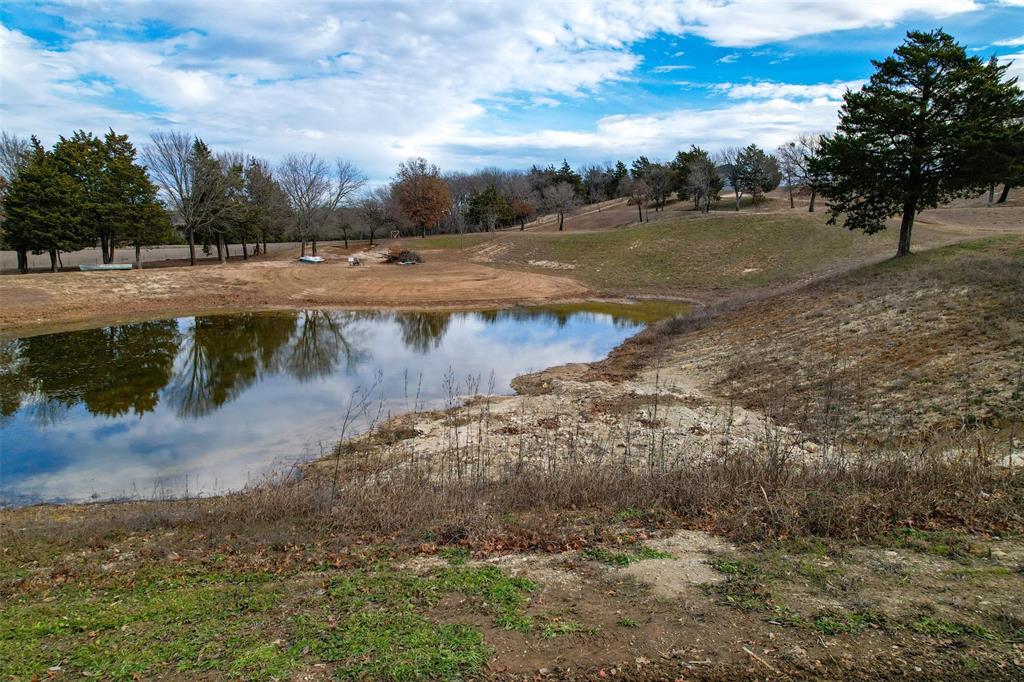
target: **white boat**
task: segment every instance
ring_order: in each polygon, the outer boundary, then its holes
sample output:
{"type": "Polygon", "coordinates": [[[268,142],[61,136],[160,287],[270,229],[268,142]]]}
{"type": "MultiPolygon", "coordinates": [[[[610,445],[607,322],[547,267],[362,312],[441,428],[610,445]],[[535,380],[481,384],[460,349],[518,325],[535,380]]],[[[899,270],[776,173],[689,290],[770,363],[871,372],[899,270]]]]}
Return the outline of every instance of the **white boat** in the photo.
{"type": "Polygon", "coordinates": [[[118,264],[80,264],[79,267],[80,271],[86,272],[93,271],[111,271],[130,270],[133,268],[132,264],[124,263],[120,263],[118,264]]]}
{"type": "Polygon", "coordinates": [[[307,263],[320,263],[324,262],[324,258],[317,256],[300,256],[299,261],[307,263]]]}

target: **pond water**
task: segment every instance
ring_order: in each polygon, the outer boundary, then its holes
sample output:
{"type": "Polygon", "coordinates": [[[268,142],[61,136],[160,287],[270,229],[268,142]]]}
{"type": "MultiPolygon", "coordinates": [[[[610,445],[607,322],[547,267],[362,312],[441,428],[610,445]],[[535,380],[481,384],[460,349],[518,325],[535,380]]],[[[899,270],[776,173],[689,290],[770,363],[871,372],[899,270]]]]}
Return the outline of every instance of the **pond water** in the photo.
{"type": "Polygon", "coordinates": [[[569,362],[598,360],[648,321],[669,311],[642,306],[584,306],[455,313],[340,312],[336,311],[258,312],[192,317],[116,325],[104,328],[0,341],[0,505],[217,493],[240,488],[282,463],[308,459],[330,449],[340,436],[344,415],[354,392],[371,390],[386,414],[440,406],[478,381],[480,390],[507,394],[514,376],[569,362]]]}

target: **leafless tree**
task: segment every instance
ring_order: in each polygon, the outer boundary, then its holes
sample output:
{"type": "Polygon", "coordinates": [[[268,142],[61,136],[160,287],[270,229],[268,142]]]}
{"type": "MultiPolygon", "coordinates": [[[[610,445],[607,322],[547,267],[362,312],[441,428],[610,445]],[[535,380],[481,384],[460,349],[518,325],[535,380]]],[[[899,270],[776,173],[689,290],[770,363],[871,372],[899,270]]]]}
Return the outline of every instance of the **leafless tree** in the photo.
{"type": "Polygon", "coordinates": [[[386,230],[388,226],[392,226],[398,224],[398,209],[393,198],[389,187],[381,186],[366,192],[358,202],[356,210],[363,223],[365,229],[369,236],[369,244],[372,248],[374,241],[374,237],[377,232],[386,230]]]}
{"type": "Polygon", "coordinates": [[[816,196],[823,183],[823,179],[817,176],[814,166],[816,160],[820,153],[822,136],[818,134],[811,135],[801,135],[793,142],[795,149],[799,154],[797,158],[799,182],[811,191],[809,212],[814,212],[816,196]]]}
{"type": "Polygon", "coordinates": [[[668,198],[671,194],[675,180],[674,174],[667,164],[658,163],[654,163],[645,171],[643,180],[647,183],[651,197],[654,201],[656,210],[663,208],[668,198]]]}
{"type": "Polygon", "coordinates": [[[153,180],[161,189],[164,199],[173,212],[175,222],[188,241],[190,254],[190,264],[195,266],[195,234],[210,228],[222,210],[225,193],[225,175],[221,170],[219,162],[212,156],[204,143],[190,133],[179,131],[153,132],[150,145],[143,149],[143,159],[153,180]]]}
{"type": "Polygon", "coordinates": [[[288,197],[296,218],[296,230],[301,243],[301,255],[305,256],[307,240],[312,242],[312,255],[317,255],[317,239],[337,209],[348,204],[365,184],[367,178],[350,162],[338,159],[333,169],[327,161],[315,153],[287,155],[277,170],[278,181],[288,197]]]}
{"type": "Polygon", "coordinates": [[[497,186],[499,191],[511,207],[512,217],[519,222],[521,231],[525,229],[525,221],[536,213],[537,207],[532,195],[530,180],[526,173],[519,171],[506,171],[501,177],[497,186]]]}
{"type": "Polygon", "coordinates": [[[795,142],[791,141],[780,145],[777,149],[777,157],[781,174],[786,183],[788,192],[791,209],[795,207],[794,196],[794,188],[798,184],[800,176],[800,163],[801,153],[797,148],[795,142]]]}
{"type": "Polygon", "coordinates": [[[714,163],[706,157],[691,160],[687,165],[687,188],[697,208],[703,213],[708,213],[713,202],[717,202],[720,198],[718,192],[721,186],[721,180],[714,163]]]}
{"type": "Polygon", "coordinates": [[[740,201],[742,194],[740,172],[741,174],[741,163],[743,149],[738,147],[727,147],[719,152],[716,158],[719,173],[734,191],[735,199],[735,210],[740,211],[740,201]]]}
{"type": "Polygon", "coordinates": [[[14,177],[20,167],[27,161],[31,147],[30,140],[5,131],[0,131],[0,177],[9,183],[14,177]]]}
{"type": "Polygon", "coordinates": [[[560,182],[549,187],[544,193],[544,208],[549,211],[557,214],[559,219],[559,231],[564,230],[564,221],[565,215],[578,205],[578,200],[576,196],[574,188],[567,182],[560,182]]]}
{"type": "Polygon", "coordinates": [[[628,178],[622,181],[622,190],[625,196],[629,197],[629,203],[637,206],[640,222],[643,222],[643,209],[650,196],[650,189],[646,182],[641,179],[628,178]]]}

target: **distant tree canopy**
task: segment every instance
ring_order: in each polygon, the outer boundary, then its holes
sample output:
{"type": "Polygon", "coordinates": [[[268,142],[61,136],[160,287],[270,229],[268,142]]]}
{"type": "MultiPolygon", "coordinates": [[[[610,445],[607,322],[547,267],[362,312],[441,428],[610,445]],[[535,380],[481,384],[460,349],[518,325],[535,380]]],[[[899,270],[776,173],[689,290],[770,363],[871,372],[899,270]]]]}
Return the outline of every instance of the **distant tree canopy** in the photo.
{"type": "Polygon", "coordinates": [[[69,251],[99,245],[104,263],[112,262],[114,246],[150,244],[165,240],[170,229],[166,214],[157,198],[157,188],[150,180],[145,168],[136,163],[136,150],[127,137],[110,130],[102,140],[80,130],[68,138],[61,137],[50,151],[45,150],[37,139],[33,138],[28,148],[5,160],[5,172],[13,174],[3,198],[3,243],[17,252],[19,270],[27,270],[27,253],[50,253],[51,270],[56,270],[60,251],[69,251]]]}
{"type": "Polygon", "coordinates": [[[823,138],[819,157],[814,165],[817,176],[827,178],[821,192],[830,202],[830,224],[842,220],[846,227],[871,233],[884,229],[887,218],[903,214],[897,256],[910,254],[912,226],[917,212],[960,196],[979,195],[995,176],[1009,178],[1014,174],[1012,158],[991,156],[990,150],[1009,140],[1019,140],[1024,112],[1021,92],[1014,79],[1006,79],[1007,65],[969,55],[950,35],[940,31],[908,33],[905,42],[887,59],[873,62],[876,70],[862,90],[846,93],[836,134],[823,138]]]}

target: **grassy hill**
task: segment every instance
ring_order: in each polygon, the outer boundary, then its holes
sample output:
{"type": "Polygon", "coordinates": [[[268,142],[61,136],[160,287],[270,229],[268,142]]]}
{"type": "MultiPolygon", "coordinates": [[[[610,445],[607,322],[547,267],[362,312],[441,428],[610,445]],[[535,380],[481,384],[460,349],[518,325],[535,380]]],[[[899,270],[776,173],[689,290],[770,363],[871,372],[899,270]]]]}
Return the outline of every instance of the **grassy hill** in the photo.
{"type": "MultiPolygon", "coordinates": [[[[737,291],[789,285],[889,257],[895,250],[897,235],[892,229],[873,235],[855,234],[841,227],[826,225],[824,214],[789,210],[776,212],[715,213],[707,216],[679,211],[653,216],[654,222],[613,229],[587,230],[569,221],[566,232],[512,232],[437,236],[423,241],[422,248],[460,250],[473,259],[494,265],[557,273],[577,278],[604,295],[641,295],[693,297],[703,301],[720,300],[737,291]]],[[[915,246],[921,249],[965,238],[963,232],[940,225],[920,225],[915,234],[915,246]]]]}

